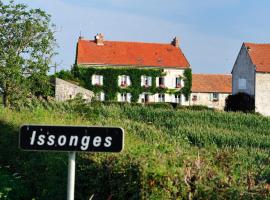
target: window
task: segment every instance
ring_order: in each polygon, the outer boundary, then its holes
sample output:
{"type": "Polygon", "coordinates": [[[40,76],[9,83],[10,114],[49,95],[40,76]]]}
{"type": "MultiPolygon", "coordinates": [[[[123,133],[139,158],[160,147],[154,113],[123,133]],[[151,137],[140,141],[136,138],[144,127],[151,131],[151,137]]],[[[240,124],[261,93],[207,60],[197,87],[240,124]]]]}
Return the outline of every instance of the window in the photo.
{"type": "Polygon", "coordinates": [[[96,100],[99,101],[104,101],[105,100],[105,96],[104,92],[100,92],[96,94],[96,100]]]}
{"type": "Polygon", "coordinates": [[[181,87],[181,79],[178,77],[176,77],[176,86],[174,87],[179,88],[181,87]]]}
{"type": "Polygon", "coordinates": [[[121,102],[131,102],[131,94],[129,93],[118,93],[118,101],[121,102]]]}
{"type": "Polygon", "coordinates": [[[219,94],[217,93],[213,93],[213,101],[218,101],[219,99],[219,94]]]}
{"type": "Polygon", "coordinates": [[[158,94],[158,102],[165,102],[165,94],[158,94]]]}
{"type": "Polygon", "coordinates": [[[197,101],[197,95],[192,95],[192,101],[197,101]]]}
{"type": "Polygon", "coordinates": [[[141,80],[142,79],[141,85],[145,87],[148,87],[152,85],[152,77],[148,76],[142,76],[141,80]]]}
{"type": "Polygon", "coordinates": [[[121,93],[121,102],[127,102],[128,101],[127,94],[128,93],[121,93]]]}
{"type": "Polygon", "coordinates": [[[129,76],[123,75],[122,74],[119,78],[119,85],[122,87],[126,87],[130,85],[130,80],[129,76]]]}
{"type": "Polygon", "coordinates": [[[149,101],[149,94],[147,93],[145,93],[143,94],[142,103],[148,103],[149,101]]]}
{"type": "Polygon", "coordinates": [[[174,94],[176,95],[174,95],[175,99],[175,103],[181,103],[181,95],[174,94]]]}
{"type": "Polygon", "coordinates": [[[189,101],[189,97],[185,96],[184,97],[185,102],[188,102],[189,101]]]}
{"type": "Polygon", "coordinates": [[[103,76],[101,75],[93,75],[92,78],[92,85],[103,85],[103,76]]]}
{"type": "Polygon", "coordinates": [[[238,82],[238,89],[243,90],[247,89],[246,88],[246,79],[239,79],[238,82]]]}
{"type": "Polygon", "coordinates": [[[158,80],[159,87],[164,88],[165,86],[165,82],[164,77],[159,77],[158,80]]]}

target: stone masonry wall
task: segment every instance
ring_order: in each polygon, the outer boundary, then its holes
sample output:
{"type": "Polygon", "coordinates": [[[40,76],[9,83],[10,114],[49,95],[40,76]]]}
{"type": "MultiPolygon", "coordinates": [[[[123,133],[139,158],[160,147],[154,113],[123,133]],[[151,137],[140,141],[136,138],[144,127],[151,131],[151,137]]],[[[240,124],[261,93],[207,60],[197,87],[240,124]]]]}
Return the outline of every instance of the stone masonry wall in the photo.
{"type": "Polygon", "coordinates": [[[77,94],[81,94],[83,99],[87,102],[90,102],[94,95],[95,94],[91,91],[74,84],[71,83],[58,78],[55,78],[54,82],[55,86],[55,99],[58,101],[65,101],[71,99],[73,99],[77,94]]]}
{"type": "Polygon", "coordinates": [[[266,116],[270,116],[270,74],[268,73],[256,73],[256,80],[255,105],[255,111],[260,113],[266,116]]]}
{"type": "Polygon", "coordinates": [[[190,100],[190,105],[201,105],[206,106],[210,108],[216,108],[214,109],[224,110],[225,105],[225,101],[227,97],[230,94],[220,93],[219,94],[219,99],[216,101],[215,101],[209,97],[213,94],[211,93],[191,93],[190,100]],[[195,100],[194,96],[197,96],[197,99],[195,100]]]}

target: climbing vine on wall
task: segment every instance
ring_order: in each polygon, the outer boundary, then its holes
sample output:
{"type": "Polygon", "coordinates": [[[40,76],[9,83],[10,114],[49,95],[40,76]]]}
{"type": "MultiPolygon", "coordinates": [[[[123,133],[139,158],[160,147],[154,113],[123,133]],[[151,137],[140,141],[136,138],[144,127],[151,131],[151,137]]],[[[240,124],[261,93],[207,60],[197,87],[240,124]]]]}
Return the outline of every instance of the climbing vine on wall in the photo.
{"type": "Polygon", "coordinates": [[[184,87],[181,89],[181,93],[183,93],[186,98],[190,98],[189,97],[191,93],[192,83],[192,71],[189,67],[187,70],[186,68],[184,72],[183,76],[184,75],[183,79],[184,83],[184,87]]]}
{"type": "MultiPolygon", "coordinates": [[[[137,102],[141,93],[146,92],[153,94],[158,93],[166,93],[170,90],[167,88],[161,88],[156,86],[156,77],[161,77],[166,75],[162,69],[150,69],[120,67],[114,68],[116,67],[86,67],[74,66],[72,72],[75,78],[80,81],[80,85],[94,92],[94,93],[98,93],[102,91],[105,93],[105,100],[112,101],[117,100],[117,93],[131,93],[131,102],[137,102]],[[127,87],[123,88],[118,85],[118,77],[122,75],[126,75],[130,77],[131,85],[127,87]],[[141,76],[152,76],[152,85],[148,87],[141,86],[141,76]],[[94,74],[103,76],[103,85],[92,85],[92,81],[91,79],[94,74]]],[[[190,85],[188,81],[192,79],[184,77],[184,81],[189,87],[184,86],[180,91],[176,89],[174,93],[182,93],[190,91],[190,85]]],[[[189,76],[189,71],[185,74],[189,76]]],[[[169,93],[172,93],[171,89],[169,93]]]]}

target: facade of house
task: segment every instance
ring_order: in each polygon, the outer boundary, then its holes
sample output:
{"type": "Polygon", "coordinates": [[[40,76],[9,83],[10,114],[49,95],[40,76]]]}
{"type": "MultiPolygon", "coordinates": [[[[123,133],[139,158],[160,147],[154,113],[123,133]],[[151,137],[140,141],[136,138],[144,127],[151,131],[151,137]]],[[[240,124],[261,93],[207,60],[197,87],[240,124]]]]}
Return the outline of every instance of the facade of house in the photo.
{"type": "MultiPolygon", "coordinates": [[[[175,37],[172,42],[167,44],[156,43],[134,42],[110,41],[104,40],[104,36],[101,34],[97,34],[93,40],[87,40],[81,37],[79,39],[77,45],[77,49],[75,65],[76,65],[80,68],[108,68],[121,69],[125,68],[134,69],[161,69],[164,76],[154,77],[143,75],[140,78],[140,87],[145,88],[151,87],[155,82],[155,86],[161,88],[165,88],[172,91],[178,91],[185,85],[182,79],[184,70],[190,68],[190,64],[179,47],[179,40],[175,37]]],[[[156,93],[142,92],[139,96],[138,102],[142,103],[153,102],[173,102],[183,104],[189,104],[185,100],[183,94],[161,93],[156,93]]],[[[118,76],[118,88],[127,88],[133,85],[131,78],[128,74],[122,74],[118,76]]],[[[93,86],[103,86],[107,78],[100,74],[94,74],[90,78],[93,86]]],[[[119,92],[117,95],[117,101],[124,102],[130,102],[132,98],[132,94],[128,92],[119,92]]],[[[96,97],[101,101],[105,100],[106,95],[104,91],[96,92],[96,97]]]]}
{"type": "Polygon", "coordinates": [[[232,78],[233,94],[240,93],[238,92],[243,92],[248,94],[254,96],[255,100],[255,111],[267,116],[270,116],[270,101],[269,103],[270,95],[270,44],[243,43],[232,70],[232,78]]]}
{"type": "Polygon", "coordinates": [[[190,105],[202,105],[221,110],[223,110],[225,105],[225,100],[232,92],[232,79],[231,75],[213,74],[193,74],[192,77],[192,92],[190,96],[190,105]]]}

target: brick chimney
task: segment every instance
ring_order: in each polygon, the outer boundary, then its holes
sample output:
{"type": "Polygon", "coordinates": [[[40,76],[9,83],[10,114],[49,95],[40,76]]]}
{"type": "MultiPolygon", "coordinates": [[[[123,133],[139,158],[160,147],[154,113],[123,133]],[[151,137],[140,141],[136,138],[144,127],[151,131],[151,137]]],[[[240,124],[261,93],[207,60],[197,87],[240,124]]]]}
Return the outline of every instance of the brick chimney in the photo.
{"type": "Polygon", "coordinates": [[[171,43],[172,45],[178,48],[179,48],[179,40],[176,36],[171,43]]]}
{"type": "Polygon", "coordinates": [[[97,45],[104,45],[104,38],[103,34],[99,33],[95,36],[95,41],[97,45]]]}

